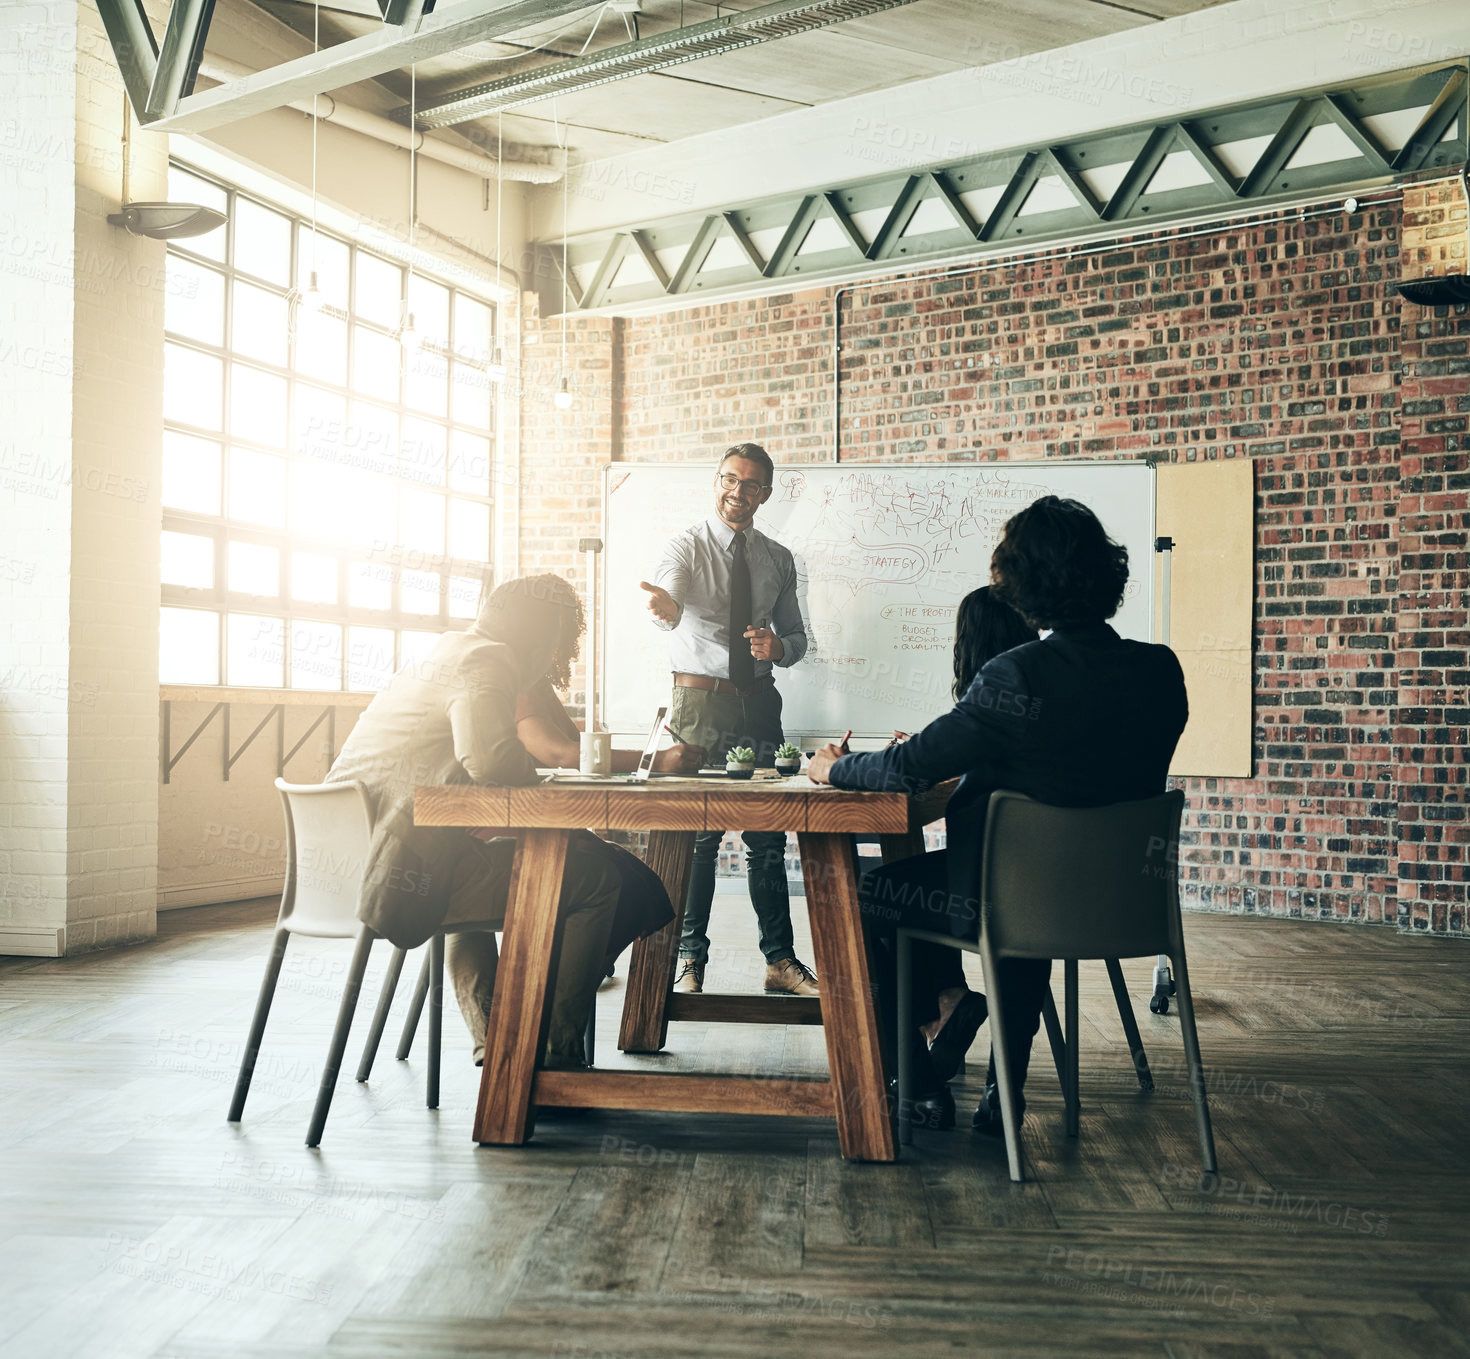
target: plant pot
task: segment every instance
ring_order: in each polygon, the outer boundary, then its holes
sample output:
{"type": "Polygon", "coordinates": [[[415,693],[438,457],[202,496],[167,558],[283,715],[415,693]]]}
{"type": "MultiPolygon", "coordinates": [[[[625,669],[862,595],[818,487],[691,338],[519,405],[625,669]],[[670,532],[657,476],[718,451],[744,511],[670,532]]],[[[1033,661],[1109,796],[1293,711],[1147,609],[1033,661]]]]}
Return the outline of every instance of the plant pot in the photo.
{"type": "Polygon", "coordinates": [[[739,780],[748,780],[752,778],[755,770],[754,762],[740,763],[727,762],[725,771],[728,778],[739,780]]]}
{"type": "Polygon", "coordinates": [[[799,773],[801,768],[801,762],[799,758],[793,760],[775,760],[775,768],[779,776],[790,777],[799,773]]]}

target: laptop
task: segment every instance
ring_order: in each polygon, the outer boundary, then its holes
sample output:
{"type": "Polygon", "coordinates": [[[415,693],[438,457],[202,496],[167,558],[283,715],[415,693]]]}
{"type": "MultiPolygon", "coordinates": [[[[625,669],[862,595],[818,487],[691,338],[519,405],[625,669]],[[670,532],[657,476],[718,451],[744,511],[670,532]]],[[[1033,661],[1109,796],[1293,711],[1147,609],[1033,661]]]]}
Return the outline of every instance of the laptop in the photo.
{"type": "Polygon", "coordinates": [[[657,710],[634,772],[632,778],[639,781],[644,781],[650,778],[655,757],[657,753],[668,711],[667,706],[661,706],[657,710]]]}

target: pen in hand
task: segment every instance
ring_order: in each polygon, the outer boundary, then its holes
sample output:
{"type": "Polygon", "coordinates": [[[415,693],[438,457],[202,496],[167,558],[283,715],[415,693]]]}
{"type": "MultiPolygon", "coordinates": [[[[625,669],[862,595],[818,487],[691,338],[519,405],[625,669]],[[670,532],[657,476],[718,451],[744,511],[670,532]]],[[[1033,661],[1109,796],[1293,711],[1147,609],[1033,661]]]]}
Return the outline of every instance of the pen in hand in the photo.
{"type": "Polygon", "coordinates": [[[848,729],[840,744],[840,748],[843,754],[850,753],[849,745],[849,741],[852,734],[852,729],[848,729]]]}

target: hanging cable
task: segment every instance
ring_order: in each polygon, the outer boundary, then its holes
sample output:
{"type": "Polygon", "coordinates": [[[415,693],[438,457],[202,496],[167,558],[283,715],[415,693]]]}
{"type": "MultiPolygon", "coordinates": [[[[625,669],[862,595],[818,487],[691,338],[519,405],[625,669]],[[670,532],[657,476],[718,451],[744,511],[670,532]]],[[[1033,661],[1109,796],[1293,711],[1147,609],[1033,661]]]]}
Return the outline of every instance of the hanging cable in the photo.
{"type": "Polygon", "coordinates": [[[410,82],[409,127],[412,134],[409,145],[409,186],[407,235],[408,249],[408,264],[405,293],[405,322],[400,331],[400,344],[405,351],[416,351],[420,346],[420,338],[415,326],[412,296],[414,272],[416,201],[416,64],[410,64],[410,82]]]}

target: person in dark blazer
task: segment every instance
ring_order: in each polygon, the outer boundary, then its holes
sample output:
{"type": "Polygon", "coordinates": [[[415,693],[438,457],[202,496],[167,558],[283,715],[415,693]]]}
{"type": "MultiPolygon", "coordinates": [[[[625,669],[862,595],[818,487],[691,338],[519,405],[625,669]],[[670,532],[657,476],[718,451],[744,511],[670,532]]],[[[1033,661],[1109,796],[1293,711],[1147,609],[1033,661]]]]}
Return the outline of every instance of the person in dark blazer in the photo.
{"type": "MultiPolygon", "coordinates": [[[[1043,636],[988,660],[950,711],[907,740],[879,751],[844,755],[835,744],[818,751],[807,771],[814,781],[849,789],[918,792],[948,778],[964,776],[946,809],[947,849],[886,865],[864,876],[862,896],[865,927],[877,946],[880,1002],[891,1017],[895,979],[888,947],[899,924],[973,940],[978,937],[980,851],[989,796],[1004,787],[1052,805],[1084,807],[1148,798],[1165,791],[1169,762],[1188,717],[1181,666],[1169,648],[1122,639],[1107,622],[1121,605],[1128,576],[1127,550],[1110,539],[1092,511],[1079,502],[1046,495],[1009,520],[991,560],[991,590],[1043,636]]],[[[998,980],[1009,1023],[1017,1091],[1023,1084],[1050,974],[1050,960],[1003,959],[998,980]]],[[[953,1123],[953,1100],[919,1041],[915,1069],[921,1116],[941,1127],[953,1123]]],[[[971,1123],[976,1131],[999,1137],[1001,1126],[992,1057],[985,1095],[971,1123]]],[[[914,978],[918,993],[935,992],[929,975],[914,978]]],[[[915,1043],[915,1035],[897,1035],[897,1041],[915,1043]]]]}

